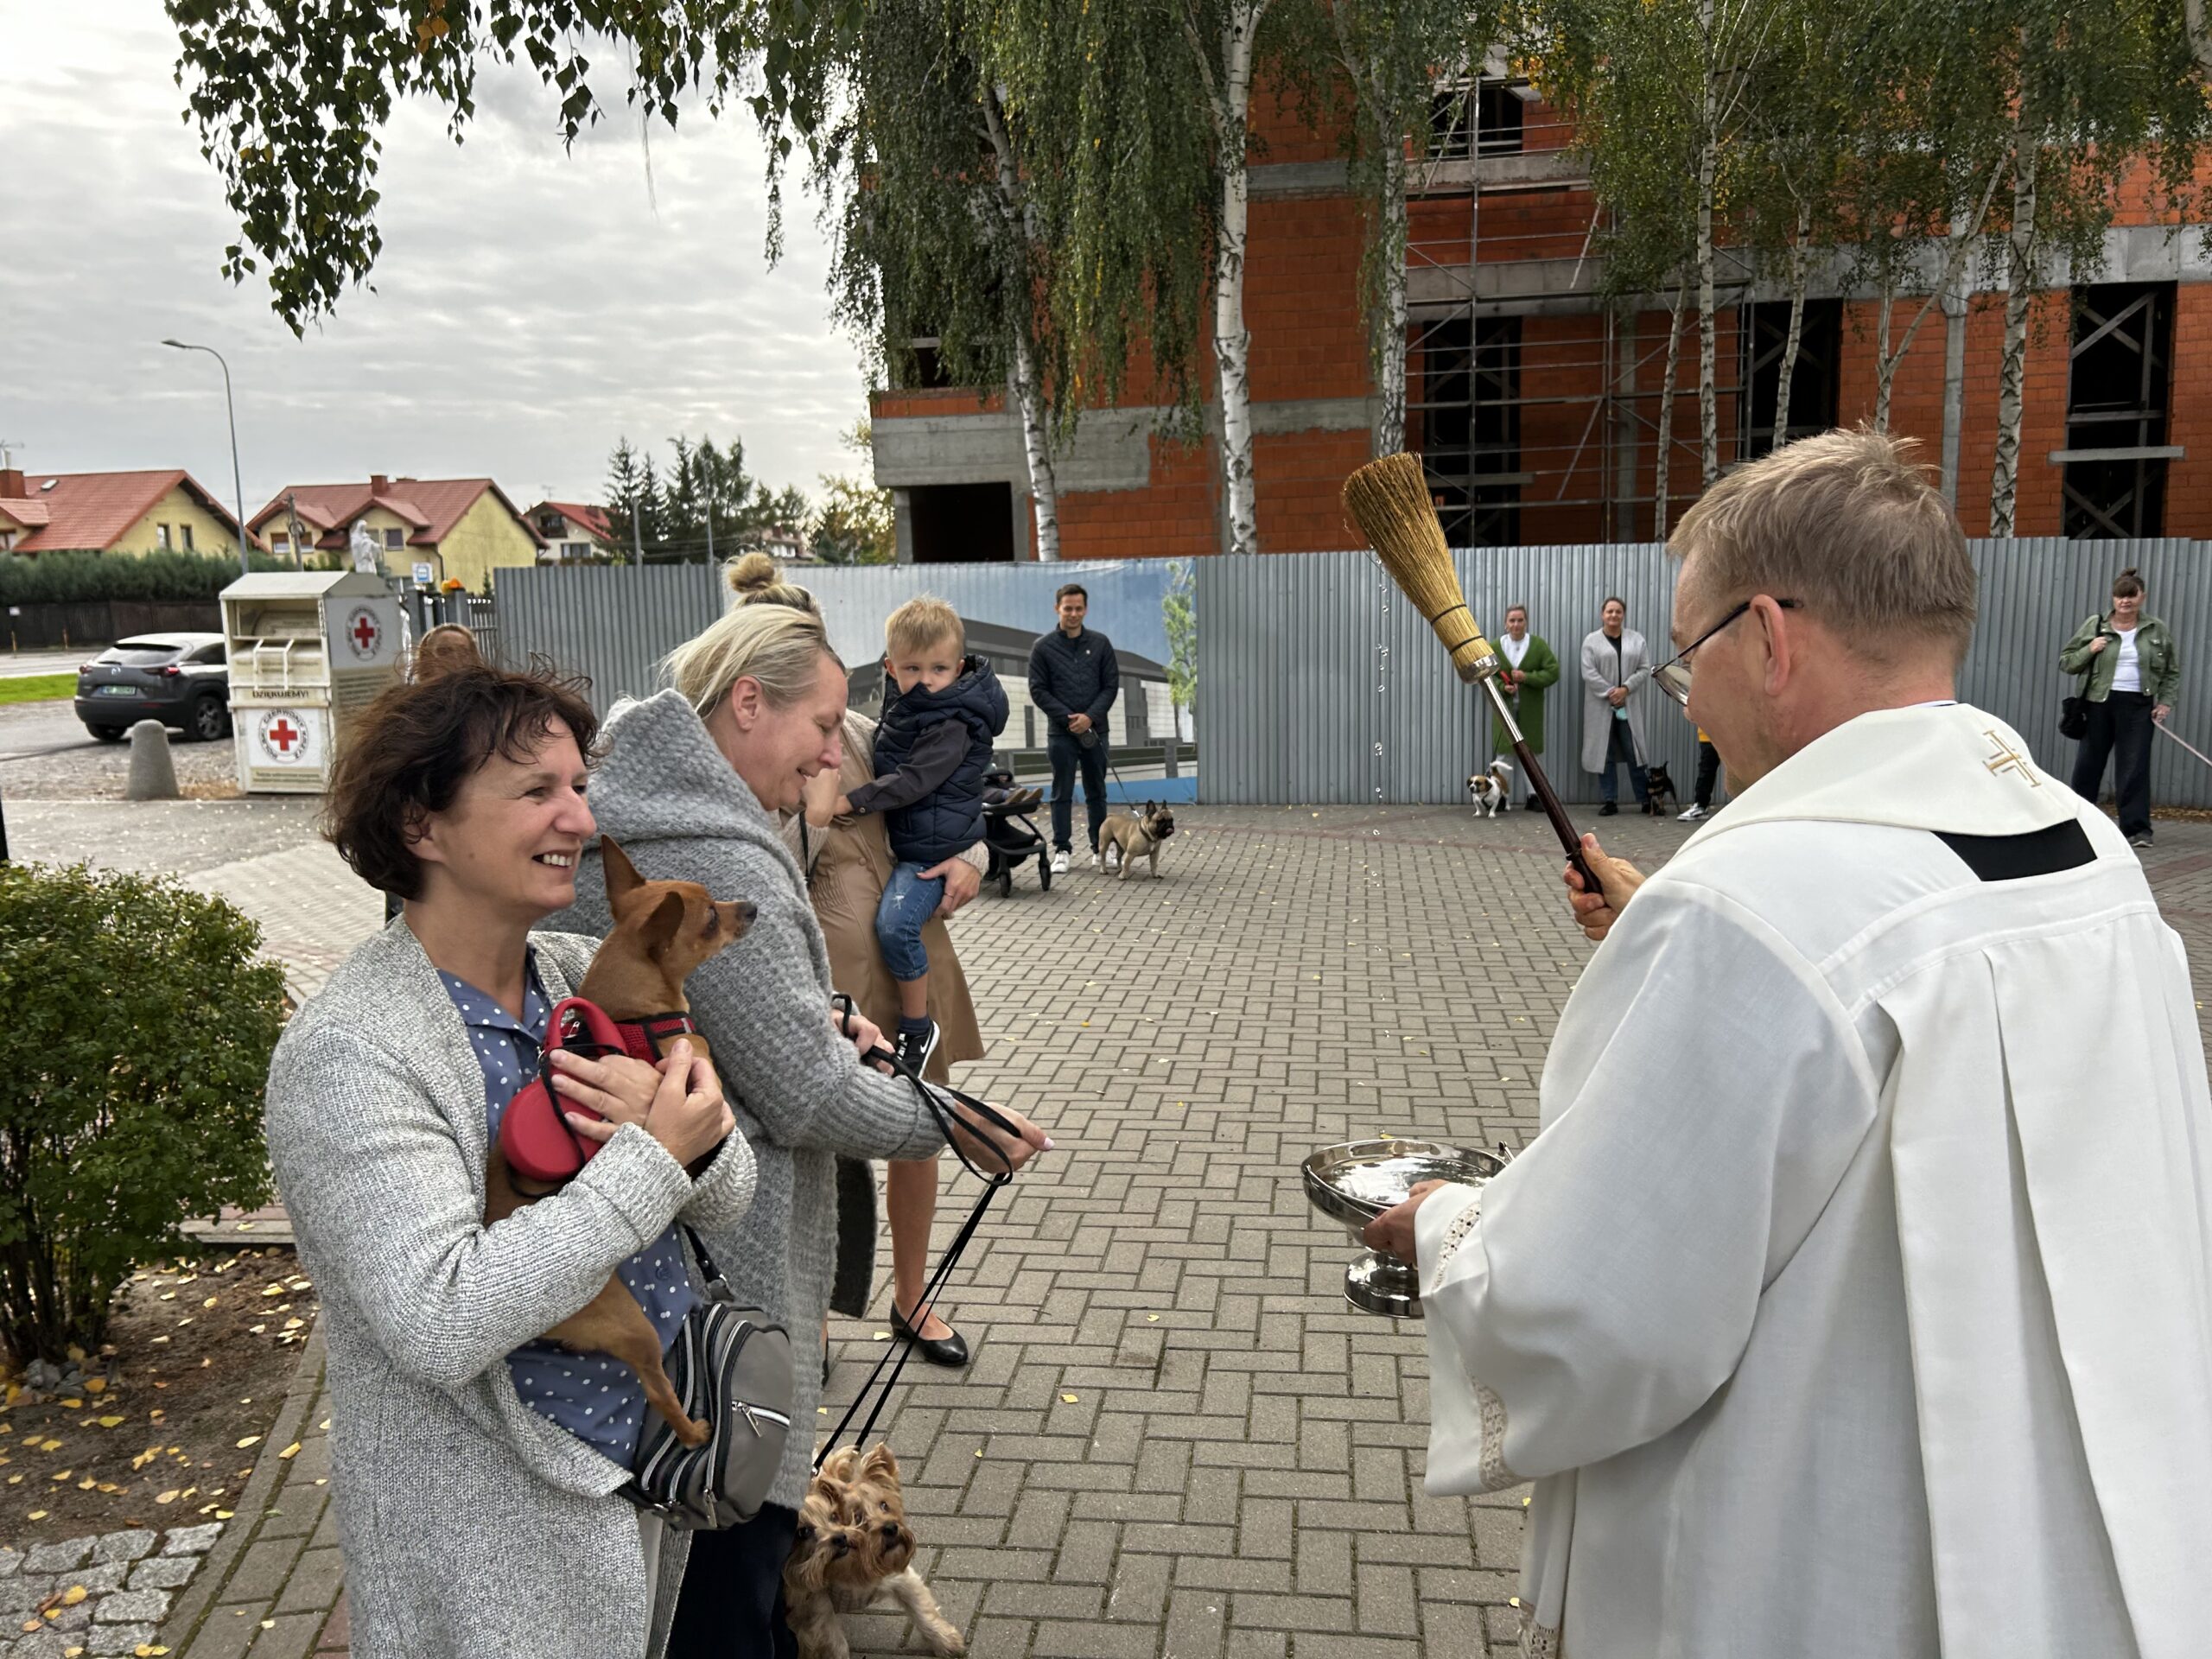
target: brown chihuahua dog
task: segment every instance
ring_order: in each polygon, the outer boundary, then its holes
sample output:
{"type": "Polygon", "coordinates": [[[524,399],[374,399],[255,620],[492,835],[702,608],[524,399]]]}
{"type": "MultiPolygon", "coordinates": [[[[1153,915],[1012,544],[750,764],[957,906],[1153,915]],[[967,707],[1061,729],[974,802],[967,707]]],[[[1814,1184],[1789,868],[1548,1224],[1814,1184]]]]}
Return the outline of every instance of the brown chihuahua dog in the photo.
{"type": "MultiPolygon", "coordinates": [[[[645,881],[613,841],[602,837],[601,846],[608,902],[613,920],[577,991],[618,1022],[689,1010],[683,983],[695,968],[743,936],[757,912],[748,902],[716,902],[695,882],[645,881]]],[[[543,1334],[569,1351],[605,1353],[627,1365],[637,1376],[651,1403],[687,1446],[702,1444],[709,1430],[686,1415],[663,1365],[661,1338],[619,1275],[612,1275],[590,1304],[543,1334]]],[[[558,1188],[524,1179],[509,1166],[494,1135],[487,1161],[486,1222],[489,1226],[558,1188]]],[[[682,1037],[702,1058],[709,1053],[706,1041],[694,1032],[682,1037]]]]}

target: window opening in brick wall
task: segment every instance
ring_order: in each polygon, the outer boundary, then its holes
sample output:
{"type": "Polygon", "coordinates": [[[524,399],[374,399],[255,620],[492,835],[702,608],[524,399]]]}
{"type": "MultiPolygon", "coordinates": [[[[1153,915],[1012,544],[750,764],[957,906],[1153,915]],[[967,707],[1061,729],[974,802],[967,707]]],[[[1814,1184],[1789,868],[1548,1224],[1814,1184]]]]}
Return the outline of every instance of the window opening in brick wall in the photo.
{"type": "Polygon", "coordinates": [[[941,359],[938,336],[915,338],[910,344],[911,364],[893,363],[899,389],[906,390],[950,388],[954,384],[941,359]]]}
{"type": "Polygon", "coordinates": [[[1015,557],[1013,534],[1013,497],[1010,484],[1002,482],[912,486],[905,492],[912,535],[912,560],[917,563],[975,562],[1012,563],[1015,557]]]}
{"type": "MultiPolygon", "coordinates": [[[[1787,301],[1750,303],[1740,307],[1738,382],[1748,401],[1738,423],[1738,458],[1747,459],[1765,454],[1775,446],[1775,427],[1782,363],[1787,345],[1790,308],[1787,301]]],[[[1842,334],[1842,301],[1834,298],[1806,300],[1802,320],[1798,355],[1793,369],[1789,408],[1783,441],[1787,442],[1832,429],[1839,420],[1839,373],[1842,334]]]]}
{"type": "Polygon", "coordinates": [[[1527,105],[1525,81],[1484,77],[1471,86],[1463,83],[1440,90],[1432,96],[1430,115],[1432,160],[1465,160],[1478,153],[1484,155],[1520,152],[1523,148],[1524,113],[1527,105]]]}
{"type": "Polygon", "coordinates": [[[2168,443],[2175,284],[2094,284],[2076,289],[2070,358],[2063,485],[2063,533],[2071,537],[2151,537],[2163,535],[2164,496],[2171,453],[2168,443]]]}
{"type": "Polygon", "coordinates": [[[1522,486],[1532,480],[1522,470],[1520,406],[1522,318],[1510,315],[1471,320],[1463,315],[1422,322],[1415,327],[1415,379],[1408,401],[1408,442],[1420,452],[1446,539],[1453,546],[1518,544],[1522,486]]]}

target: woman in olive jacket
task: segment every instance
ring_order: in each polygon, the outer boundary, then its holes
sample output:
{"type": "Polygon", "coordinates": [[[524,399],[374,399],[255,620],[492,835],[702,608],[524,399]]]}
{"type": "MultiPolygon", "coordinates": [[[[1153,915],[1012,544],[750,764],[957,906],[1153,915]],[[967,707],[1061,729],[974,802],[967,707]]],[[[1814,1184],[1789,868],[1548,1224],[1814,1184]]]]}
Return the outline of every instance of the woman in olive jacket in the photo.
{"type": "Polygon", "coordinates": [[[2061,652],[2060,666],[2067,674],[2086,676],[2082,693],[2088,704],[2088,728],[2081,742],[2071,780],[2075,791],[2094,804],[2099,798],[2108,756],[2113,758],[2120,829],[2138,849],[2152,845],[2149,778],[2152,723],[2167,719],[2178,691],[2180,675],[2177,649],[2164,622],[2144,614],[2144,587],[2137,570],[2122,570],[2113,583],[2111,612],[2089,617],[2061,652]]]}

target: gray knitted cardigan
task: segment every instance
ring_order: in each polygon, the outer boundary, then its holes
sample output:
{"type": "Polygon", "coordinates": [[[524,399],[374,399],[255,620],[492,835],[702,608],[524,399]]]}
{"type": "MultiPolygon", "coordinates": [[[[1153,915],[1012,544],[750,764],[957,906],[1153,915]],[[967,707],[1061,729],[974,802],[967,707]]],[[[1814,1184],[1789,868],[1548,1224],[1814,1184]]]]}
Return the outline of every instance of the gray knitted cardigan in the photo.
{"type": "MultiPolygon", "coordinates": [[[[317,1283],[327,1344],[335,1499],[359,1659],[502,1659],[552,1653],[619,1656],[658,1653],[682,1579],[689,1535],[665,1533],[657,1605],[648,1612],[637,1511],[616,1493],[628,1472],[520,1402],[504,1357],[588,1304],[619,1263],[657,1237],[678,1214],[702,1232],[727,1235],[742,1218],[753,1191],[754,1161],[743,1137],[732,1135],[697,1183],[641,1128],[626,1126],[566,1188],[488,1229],[482,1224],[487,1128],[481,1075],[467,1029],[404,918],[361,945],[289,1023],[273,1058],[265,1100],[268,1147],[305,1268],[317,1283]]],[[[596,942],[571,936],[533,934],[543,988],[556,1000],[580,981],[596,942]]]]}
{"type": "MultiPolygon", "coordinates": [[[[818,1346],[836,1258],[836,1157],[924,1158],[943,1145],[943,1135],[907,1085],[864,1068],[830,1023],[830,962],[799,868],[772,817],[722,756],[690,703],[672,690],[642,702],[619,702],[605,726],[606,755],[593,772],[589,798],[601,833],[614,838],[645,879],[696,880],[719,899],[749,899],[758,912],[745,938],[693,971],[686,995],[759,1168],[754,1203],[740,1226],[700,1230],[740,1302],[760,1307],[788,1328],[795,1355],[794,1431],[768,1501],[797,1509],[808,1481],[820,1387],[818,1346]]],[[[576,906],[553,919],[557,925],[596,933],[608,924],[601,861],[594,846],[578,868],[576,906]]]]}

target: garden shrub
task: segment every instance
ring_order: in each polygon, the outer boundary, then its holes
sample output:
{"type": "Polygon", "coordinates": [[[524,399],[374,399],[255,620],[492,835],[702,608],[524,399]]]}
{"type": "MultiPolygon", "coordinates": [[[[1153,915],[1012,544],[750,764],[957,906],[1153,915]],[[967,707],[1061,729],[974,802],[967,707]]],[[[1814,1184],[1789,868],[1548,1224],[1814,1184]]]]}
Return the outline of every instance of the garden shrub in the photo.
{"type": "Polygon", "coordinates": [[[267,1203],[271,1187],[260,1117],[266,1070],[285,1016],[282,968],[258,957],[259,927],[231,905],[163,879],[73,866],[0,865],[0,1338],[16,1363],[64,1360],[72,1344],[91,1351],[103,1339],[112,1296],[137,1264],[182,1250],[184,1221],[267,1203]]]}

